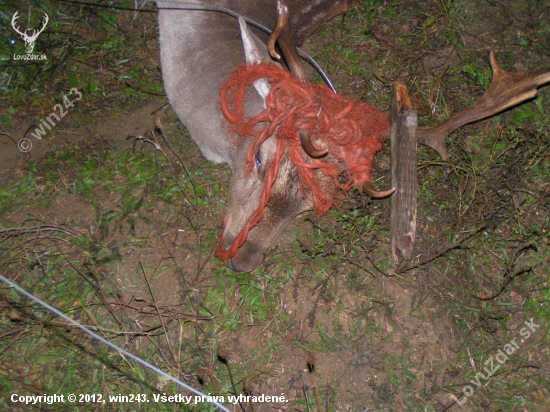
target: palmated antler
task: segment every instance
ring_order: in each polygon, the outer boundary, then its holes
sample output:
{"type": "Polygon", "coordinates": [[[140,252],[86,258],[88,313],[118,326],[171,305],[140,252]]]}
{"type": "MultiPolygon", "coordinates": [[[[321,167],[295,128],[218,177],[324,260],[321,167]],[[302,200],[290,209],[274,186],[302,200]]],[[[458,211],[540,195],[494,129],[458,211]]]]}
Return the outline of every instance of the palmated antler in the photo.
{"type": "Polygon", "coordinates": [[[437,151],[443,160],[449,160],[444,143],[445,138],[456,129],[466,124],[495,115],[526,100],[533,98],[537,95],[538,87],[550,82],[550,71],[542,70],[532,73],[522,72],[510,73],[506,71],[498,64],[494,52],[490,51],[490,61],[493,73],[493,80],[488,90],[481,98],[465,109],[452,117],[440,125],[429,128],[422,128],[418,130],[418,137],[424,140],[423,142],[437,151]]]}

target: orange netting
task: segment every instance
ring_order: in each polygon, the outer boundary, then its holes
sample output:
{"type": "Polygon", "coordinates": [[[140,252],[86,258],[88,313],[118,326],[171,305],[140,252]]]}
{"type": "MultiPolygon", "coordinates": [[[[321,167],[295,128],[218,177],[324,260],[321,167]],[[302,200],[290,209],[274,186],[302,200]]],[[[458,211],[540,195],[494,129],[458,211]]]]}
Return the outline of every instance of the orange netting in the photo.
{"type": "Polygon", "coordinates": [[[355,185],[361,186],[370,181],[370,174],[375,153],[381,149],[382,143],[389,135],[390,125],[388,116],[370,104],[352,101],[331,91],[327,86],[311,84],[292,77],[290,73],[273,65],[260,64],[249,66],[243,64],[236,69],[221,90],[221,108],[229,123],[230,130],[240,138],[251,137],[257,138],[251,145],[247,154],[248,174],[255,165],[255,155],[261,144],[277,130],[277,150],[268,172],[258,208],[238,235],[230,249],[223,250],[220,242],[215,256],[225,260],[231,258],[246,240],[249,230],[261,220],[270,197],[272,186],[278,174],[280,160],[288,146],[290,160],[298,167],[302,189],[311,193],[316,213],[320,216],[329,210],[338,191],[346,191],[355,185]],[[272,88],[266,100],[266,109],[256,117],[245,119],[243,103],[246,92],[257,79],[266,78],[272,88]],[[318,136],[330,151],[323,158],[311,158],[303,151],[297,130],[308,130],[312,139],[318,136]],[[322,172],[329,179],[317,179],[315,170],[322,172]]]}

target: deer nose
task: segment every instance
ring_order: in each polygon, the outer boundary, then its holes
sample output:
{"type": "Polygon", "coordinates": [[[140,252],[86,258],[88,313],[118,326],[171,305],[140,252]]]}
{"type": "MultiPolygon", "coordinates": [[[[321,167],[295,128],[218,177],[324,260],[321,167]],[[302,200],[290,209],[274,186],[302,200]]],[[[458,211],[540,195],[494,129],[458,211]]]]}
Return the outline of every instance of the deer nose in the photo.
{"type": "Polygon", "coordinates": [[[226,261],[226,266],[233,271],[240,273],[243,273],[247,271],[242,269],[233,262],[233,258],[231,258],[226,261]]]}
{"type": "Polygon", "coordinates": [[[254,270],[265,260],[267,249],[263,246],[257,243],[249,241],[246,241],[237,251],[237,253],[231,258],[226,261],[226,266],[232,270],[239,273],[250,272],[254,270]]]}

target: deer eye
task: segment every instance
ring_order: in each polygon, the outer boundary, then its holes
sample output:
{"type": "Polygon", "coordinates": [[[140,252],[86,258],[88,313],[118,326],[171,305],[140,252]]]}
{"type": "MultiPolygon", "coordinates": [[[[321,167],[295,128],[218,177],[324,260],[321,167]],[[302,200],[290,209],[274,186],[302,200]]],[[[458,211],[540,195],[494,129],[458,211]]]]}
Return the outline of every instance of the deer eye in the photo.
{"type": "Polygon", "coordinates": [[[261,155],[261,151],[259,149],[256,153],[255,158],[256,165],[258,172],[260,171],[262,163],[261,155]]]}

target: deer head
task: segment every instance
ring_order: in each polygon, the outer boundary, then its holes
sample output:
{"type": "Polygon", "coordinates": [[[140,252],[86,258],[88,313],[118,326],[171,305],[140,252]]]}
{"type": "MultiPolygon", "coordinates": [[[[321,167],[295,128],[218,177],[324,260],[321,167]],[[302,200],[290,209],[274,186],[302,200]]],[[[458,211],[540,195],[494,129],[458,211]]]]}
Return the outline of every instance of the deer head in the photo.
{"type": "MultiPolygon", "coordinates": [[[[276,137],[272,136],[265,140],[256,151],[254,168],[247,173],[247,154],[255,139],[244,139],[238,143],[224,125],[225,121],[219,106],[221,88],[232,70],[247,59],[271,60],[266,47],[268,36],[254,29],[241,40],[239,24],[235,18],[221,12],[176,9],[173,1],[158,1],[162,68],[164,83],[170,103],[205,157],[212,162],[229,164],[232,174],[229,186],[229,197],[221,245],[223,249],[229,248],[258,207],[266,181],[266,173],[275,157],[277,145],[276,137]],[[250,41],[251,51],[243,52],[243,42],[250,41]]],[[[262,262],[268,249],[274,244],[283,230],[296,216],[312,207],[312,201],[303,195],[296,167],[285,153],[280,160],[278,173],[272,187],[270,199],[261,221],[250,230],[246,239],[234,256],[226,261],[228,266],[237,271],[251,271],[262,262]]],[[[325,0],[315,3],[300,1],[290,2],[290,10],[300,33],[296,37],[304,40],[308,32],[308,22],[315,22],[316,27],[349,5],[349,0],[325,0]]],[[[215,1],[216,6],[222,5],[238,13],[270,27],[276,27],[276,5],[274,0],[253,1],[215,1]]],[[[253,90],[246,94],[245,109],[247,116],[255,116],[265,107],[264,96],[259,84],[260,92],[253,90]]]]}
{"type": "Polygon", "coordinates": [[[18,11],[16,11],[12,18],[12,26],[17,33],[21,35],[24,41],[27,54],[32,54],[35,46],[35,43],[38,37],[42,32],[45,28],[49,20],[48,16],[45,12],[43,19],[42,27],[38,30],[34,29],[27,29],[22,32],[16,24],[18,17],[18,11]],[[32,31],[32,34],[28,34],[26,33],[32,31]]]}
{"type": "MultiPolygon", "coordinates": [[[[259,206],[255,203],[252,216],[246,221],[239,223],[236,228],[242,228],[243,224],[247,226],[238,232],[230,231],[235,229],[232,221],[227,220],[222,244],[216,255],[227,260],[232,268],[235,268],[235,260],[239,258],[239,252],[244,252],[247,259],[253,254],[247,245],[251,245],[250,236],[254,236],[254,232],[257,228],[256,223],[264,223],[265,216],[271,217],[274,206],[280,204],[282,213],[276,214],[276,222],[285,226],[298,213],[304,208],[304,211],[311,206],[311,194],[306,194],[301,190],[296,190],[300,185],[303,175],[299,180],[295,165],[299,165],[303,161],[293,148],[287,149],[284,140],[280,135],[286,123],[281,123],[279,127],[279,137],[270,136],[259,148],[266,144],[271,147],[270,172],[264,171],[267,177],[262,179],[266,182],[257,188],[261,191],[259,206]],[[287,209],[296,205],[302,206],[292,214],[286,214],[287,209]],[[267,205],[270,213],[262,216],[261,211],[267,205]],[[278,173],[276,168],[281,166],[279,173],[273,184],[273,175],[278,173]],[[274,190],[268,194],[272,184],[274,190]],[[288,198],[287,194],[293,194],[292,198],[288,198]],[[280,197],[285,201],[279,202],[280,197]],[[286,151],[282,157],[282,150],[286,151]],[[295,190],[289,190],[292,186],[295,190]],[[252,230],[248,232],[251,226],[252,230]]],[[[276,28],[268,43],[271,49],[277,35],[282,35],[278,40],[292,73],[300,80],[305,78],[304,72],[297,57],[296,50],[289,32],[288,23],[288,8],[279,0],[278,5],[278,20],[276,28]]],[[[268,48],[248,29],[244,20],[240,19],[241,36],[243,40],[246,61],[250,65],[269,62],[273,63],[268,54],[268,48]]],[[[310,158],[314,159],[327,155],[328,149],[316,149],[311,140],[307,130],[300,130],[298,125],[299,140],[304,151],[310,158]]],[[[254,86],[264,103],[270,99],[270,112],[276,111],[275,95],[271,95],[269,85],[265,78],[259,78],[254,82],[254,86]]],[[[323,182],[323,191],[332,186],[329,177],[320,172],[312,179],[323,182]]],[[[386,196],[392,193],[393,189],[389,191],[380,193],[370,187],[365,190],[376,197],[386,196]]],[[[293,98],[283,92],[284,106],[296,107],[293,98]]],[[[224,113],[230,120],[233,116],[227,109],[225,100],[222,96],[222,105],[224,109],[224,113]]],[[[323,165],[332,169],[341,169],[335,162],[335,158],[332,161],[323,165]]],[[[300,123],[293,123],[301,117],[293,117],[288,125],[293,127],[300,123]]],[[[370,149],[363,147],[360,151],[359,157],[363,158],[363,152],[370,149]]],[[[312,189],[314,202],[319,192],[312,189]]],[[[231,212],[232,205],[230,201],[228,215],[235,216],[231,212]]],[[[279,235],[280,231],[271,231],[270,235],[279,235]]],[[[327,104],[333,99],[332,92],[328,101],[324,100],[327,104]]],[[[306,106],[312,101],[307,97],[306,106]]],[[[250,149],[247,156],[250,163],[250,149]]],[[[256,166],[258,166],[258,158],[256,153],[256,166]]],[[[280,90],[280,82],[275,93],[280,90]]],[[[282,112],[278,117],[287,115],[282,112]]],[[[300,89],[302,82],[299,82],[298,89],[300,89]]],[[[251,172],[249,167],[245,173],[251,172]]],[[[320,104],[319,111],[324,107],[320,104]]],[[[256,150],[256,145],[250,148],[256,150]]],[[[271,121],[271,125],[278,124],[271,121]]],[[[241,189],[243,182],[239,182],[241,189]]],[[[328,110],[325,105],[323,110],[328,110]]],[[[288,134],[283,133],[288,139],[288,134]]],[[[262,136],[258,136],[261,142],[262,136]]],[[[267,111],[262,113],[267,115],[267,111]]]]}

